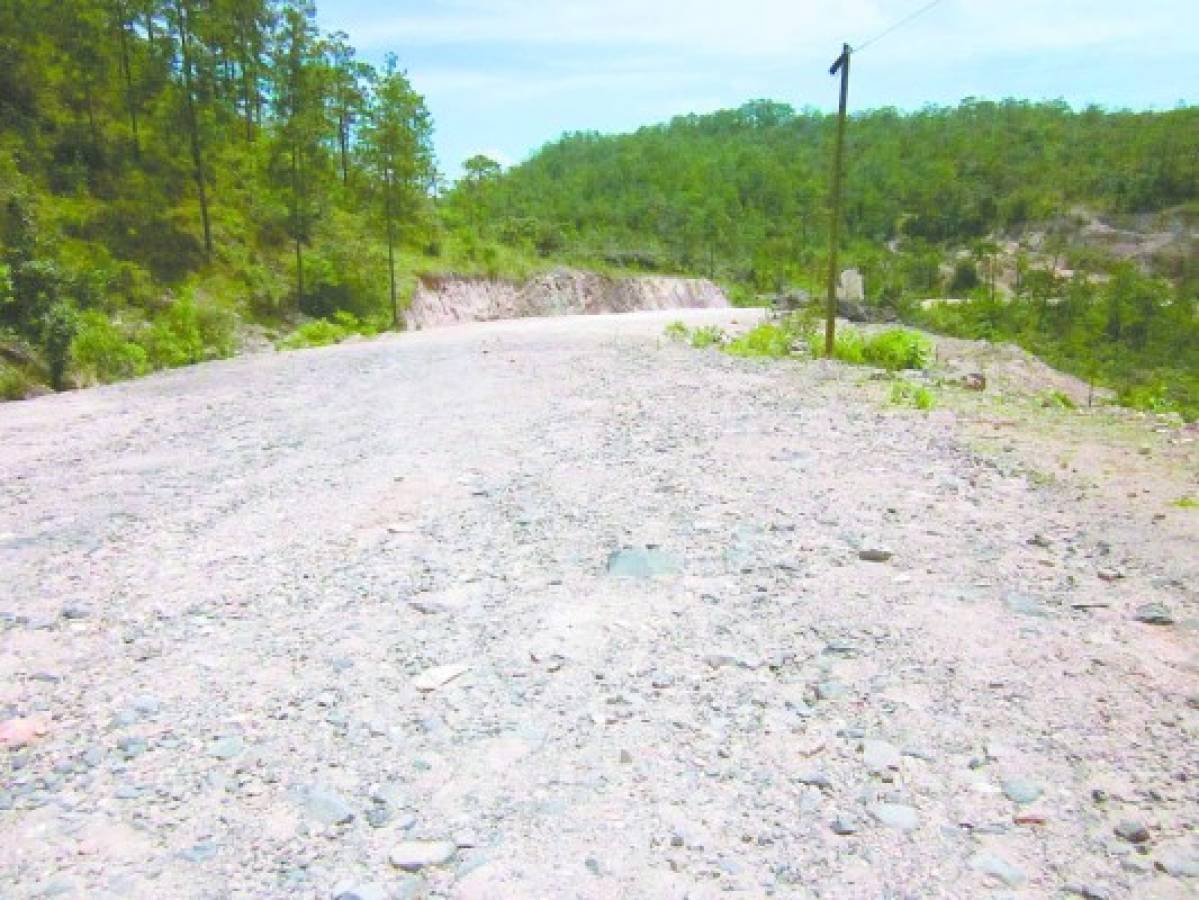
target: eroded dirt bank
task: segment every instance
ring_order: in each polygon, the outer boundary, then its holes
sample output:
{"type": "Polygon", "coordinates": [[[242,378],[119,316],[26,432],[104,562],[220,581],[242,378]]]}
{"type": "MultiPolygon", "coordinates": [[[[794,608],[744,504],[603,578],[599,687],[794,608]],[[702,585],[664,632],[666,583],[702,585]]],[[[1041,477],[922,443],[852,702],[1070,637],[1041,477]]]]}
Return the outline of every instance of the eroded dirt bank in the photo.
{"type": "Polygon", "coordinates": [[[561,269],[521,283],[492,279],[451,276],[424,279],[419,283],[405,316],[407,328],[416,330],[462,323],[530,317],[633,312],[637,311],[729,307],[729,302],[719,287],[707,280],[652,276],[616,278],[575,270],[561,269]]]}
{"type": "Polygon", "coordinates": [[[1106,482],[1104,461],[1081,484],[1038,442],[1058,478],[1036,477],[1013,439],[1020,417],[1004,416],[996,450],[974,449],[983,414],[887,410],[867,372],[827,364],[746,362],[661,341],[662,326],[751,320],[748,310],[717,310],[474,324],[307,352],[239,359],[0,408],[0,723],[0,896],[533,898],[990,896],[1189,897],[1198,883],[1196,709],[1196,511],[1168,505],[1194,471],[1194,446],[1148,429],[1129,450],[1155,491],[1106,482]],[[1156,602],[1174,624],[1137,621],[1156,602]]]}

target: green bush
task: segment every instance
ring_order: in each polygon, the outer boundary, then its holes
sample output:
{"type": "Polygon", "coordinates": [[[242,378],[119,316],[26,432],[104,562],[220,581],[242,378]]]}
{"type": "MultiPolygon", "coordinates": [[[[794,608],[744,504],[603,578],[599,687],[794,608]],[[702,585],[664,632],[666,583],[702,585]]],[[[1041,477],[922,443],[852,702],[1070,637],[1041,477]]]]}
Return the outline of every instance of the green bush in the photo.
{"type": "Polygon", "coordinates": [[[176,367],[229,356],[235,351],[234,315],[223,308],[210,305],[200,305],[187,298],[175,303],[156,318],[148,330],[140,338],[139,342],[144,348],[151,366],[155,368],[176,367]]]}
{"type": "Polygon", "coordinates": [[[130,340],[102,312],[91,310],[79,316],[79,326],[70,345],[70,355],[78,371],[88,380],[104,383],[135,377],[148,371],[149,363],[146,351],[142,346],[130,340]]]}
{"type": "Polygon", "coordinates": [[[683,321],[674,321],[666,326],[664,330],[664,335],[671,340],[677,342],[684,342],[688,340],[689,336],[689,330],[683,321]]]}
{"type": "Polygon", "coordinates": [[[690,341],[692,347],[698,349],[702,349],[721,344],[725,338],[723,332],[718,326],[706,326],[695,329],[691,332],[690,341]]]}
{"type": "Polygon", "coordinates": [[[351,313],[339,310],[331,319],[317,319],[306,323],[276,345],[279,349],[290,350],[326,346],[340,342],[355,334],[374,336],[380,330],[373,322],[360,320],[351,313]]]}
{"type": "Polygon", "coordinates": [[[933,351],[932,343],[921,334],[903,329],[891,329],[867,338],[862,346],[862,354],[866,362],[891,371],[898,371],[908,369],[926,369],[931,362],[933,351]]]}
{"type": "Polygon", "coordinates": [[[25,399],[34,382],[21,370],[0,364],[0,400],[9,401],[25,399]]]}
{"type": "Polygon", "coordinates": [[[895,382],[892,386],[890,401],[892,405],[909,407],[924,411],[932,410],[936,404],[935,394],[927,387],[900,380],[895,382]]]}
{"type": "MultiPolygon", "coordinates": [[[[865,362],[864,348],[865,342],[861,334],[853,328],[839,328],[836,333],[834,343],[833,358],[849,364],[860,365],[865,362]]],[[[807,338],[809,349],[813,357],[823,357],[825,353],[825,336],[823,330],[813,328],[808,334],[807,338]]]]}
{"type": "Polygon", "coordinates": [[[742,357],[760,357],[781,358],[789,355],[795,336],[786,328],[775,324],[765,323],[756,327],[749,332],[729,343],[724,349],[731,355],[742,357]]]}

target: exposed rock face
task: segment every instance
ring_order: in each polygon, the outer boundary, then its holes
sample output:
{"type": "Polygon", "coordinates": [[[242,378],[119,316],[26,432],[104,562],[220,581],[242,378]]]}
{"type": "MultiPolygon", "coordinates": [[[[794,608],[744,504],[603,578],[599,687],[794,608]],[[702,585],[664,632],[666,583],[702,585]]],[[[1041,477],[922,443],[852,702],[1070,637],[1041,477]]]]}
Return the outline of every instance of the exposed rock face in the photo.
{"type": "Polygon", "coordinates": [[[508,281],[454,276],[423,280],[414,294],[406,319],[408,329],[424,329],[465,322],[528,317],[626,312],[641,310],[728,307],[729,303],[723,292],[711,281],[654,276],[614,279],[592,273],[562,269],[534,278],[523,284],[508,281]]]}

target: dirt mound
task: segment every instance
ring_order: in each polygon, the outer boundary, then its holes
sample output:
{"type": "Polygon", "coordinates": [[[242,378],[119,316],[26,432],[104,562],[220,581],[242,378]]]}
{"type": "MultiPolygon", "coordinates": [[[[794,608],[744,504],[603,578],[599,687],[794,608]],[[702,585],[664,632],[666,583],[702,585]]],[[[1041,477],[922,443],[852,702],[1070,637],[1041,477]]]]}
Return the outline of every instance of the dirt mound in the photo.
{"type": "Polygon", "coordinates": [[[563,269],[538,276],[522,284],[504,280],[451,276],[423,279],[416,291],[406,315],[407,328],[417,330],[474,321],[565,315],[614,313],[646,310],[729,307],[729,302],[718,286],[706,280],[651,276],[614,279],[593,273],[563,269]]]}
{"type": "Polygon", "coordinates": [[[983,374],[992,388],[1006,394],[1035,396],[1053,393],[1064,395],[1077,405],[1084,406],[1092,402],[1106,402],[1113,398],[1111,391],[1093,387],[1083,380],[1053,368],[1036,356],[1014,344],[965,340],[930,334],[937,348],[938,364],[951,374],[961,376],[974,371],[983,374]]]}

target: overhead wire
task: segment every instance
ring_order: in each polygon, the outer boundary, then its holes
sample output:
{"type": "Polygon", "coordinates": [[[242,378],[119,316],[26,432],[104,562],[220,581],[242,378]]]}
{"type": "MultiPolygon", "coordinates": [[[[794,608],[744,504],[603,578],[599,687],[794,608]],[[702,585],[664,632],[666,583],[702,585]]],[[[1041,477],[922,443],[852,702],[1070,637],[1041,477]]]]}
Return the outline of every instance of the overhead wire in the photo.
{"type": "Polygon", "coordinates": [[[931,0],[931,1],[907,16],[892,25],[874,37],[859,46],[851,48],[855,56],[927,13],[937,6],[944,2],[944,0],[931,0]]]}

